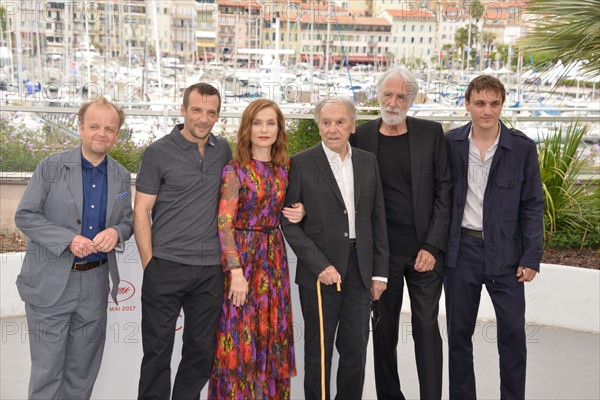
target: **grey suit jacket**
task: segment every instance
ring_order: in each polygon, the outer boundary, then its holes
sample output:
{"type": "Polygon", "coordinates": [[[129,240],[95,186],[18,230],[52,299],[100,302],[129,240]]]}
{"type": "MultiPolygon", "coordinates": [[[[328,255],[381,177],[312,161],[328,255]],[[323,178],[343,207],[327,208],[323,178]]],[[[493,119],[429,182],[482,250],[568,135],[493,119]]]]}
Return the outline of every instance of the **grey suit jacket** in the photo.
{"type": "MultiPolygon", "coordinates": [[[[69,151],[48,156],[40,162],[29,183],[18,207],[15,217],[16,226],[29,238],[21,272],[17,279],[17,286],[22,300],[35,306],[47,307],[56,303],[64,291],[74,258],[69,246],[74,237],[81,232],[81,226],[83,202],[83,190],[80,146],[69,151]]],[[[113,286],[111,294],[115,302],[119,279],[115,250],[123,251],[123,244],[132,236],[132,219],[133,215],[131,202],[130,173],[112,158],[108,156],[106,227],[115,228],[119,235],[118,247],[108,254],[108,263],[113,286]]]]}
{"type": "MultiPolygon", "coordinates": [[[[294,156],[291,161],[289,176],[289,185],[284,204],[289,205],[298,202],[303,203],[306,215],[300,223],[292,224],[283,216],[282,221],[283,231],[288,242],[298,258],[296,278],[296,284],[310,288],[315,288],[318,275],[330,265],[334,266],[342,277],[342,287],[347,268],[349,253],[349,230],[347,213],[341,193],[321,144],[294,156]]],[[[362,280],[367,288],[371,287],[372,276],[388,277],[389,255],[384,202],[376,156],[353,147],[352,161],[354,173],[355,205],[355,217],[357,253],[362,280]]],[[[335,285],[321,287],[324,290],[335,290],[335,285]]]]}
{"type": "MultiPolygon", "coordinates": [[[[437,122],[410,117],[406,118],[409,133],[409,149],[411,168],[411,182],[415,227],[420,246],[430,245],[442,252],[446,251],[451,205],[452,181],[450,167],[442,126],[437,122]]],[[[381,123],[381,117],[360,125],[350,140],[352,145],[377,155],[379,131],[381,123]]],[[[443,273],[444,261],[444,253],[439,253],[436,258],[436,263],[435,267],[438,272],[443,273]]]]}

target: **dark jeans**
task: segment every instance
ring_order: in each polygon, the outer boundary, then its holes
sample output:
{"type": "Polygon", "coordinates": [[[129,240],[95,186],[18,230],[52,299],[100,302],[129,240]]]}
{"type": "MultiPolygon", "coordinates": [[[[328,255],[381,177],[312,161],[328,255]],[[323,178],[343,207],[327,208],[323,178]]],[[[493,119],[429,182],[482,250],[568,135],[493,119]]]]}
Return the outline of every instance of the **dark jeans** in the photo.
{"type": "Polygon", "coordinates": [[[173,348],[176,325],[182,308],[185,315],[182,356],[173,387],[172,399],[198,399],[202,389],[209,379],[213,361],[215,333],[223,299],[224,276],[220,265],[209,266],[185,265],[154,257],[144,271],[142,291],[142,338],[144,355],[142,360],[138,395],[138,399],[170,399],[170,364],[173,348]]]}
{"type": "Polygon", "coordinates": [[[460,246],[458,262],[455,268],[447,268],[445,275],[445,289],[448,335],[449,357],[449,376],[450,400],[463,400],[476,399],[476,388],[473,361],[473,350],[472,337],[474,333],[482,286],[485,285],[494,306],[497,322],[497,343],[500,360],[500,399],[525,399],[526,356],[524,284],[519,282],[516,273],[492,276],[484,274],[484,240],[463,235],[460,246]]]}

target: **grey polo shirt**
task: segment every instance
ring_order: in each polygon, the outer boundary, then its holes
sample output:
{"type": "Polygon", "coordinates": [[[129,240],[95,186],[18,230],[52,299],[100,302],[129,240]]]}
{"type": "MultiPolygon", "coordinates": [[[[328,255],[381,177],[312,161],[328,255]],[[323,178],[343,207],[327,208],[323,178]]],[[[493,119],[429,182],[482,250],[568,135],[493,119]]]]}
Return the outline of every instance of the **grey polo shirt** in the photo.
{"type": "Polygon", "coordinates": [[[152,213],[152,235],[153,255],[159,258],[189,265],[220,265],[221,253],[217,227],[217,212],[222,168],[232,159],[232,152],[226,140],[211,133],[202,158],[196,144],[185,139],[180,131],[184,124],[179,124],[173,128],[171,133],[148,146],[143,155],[136,183],[136,191],[157,196],[152,213]]]}

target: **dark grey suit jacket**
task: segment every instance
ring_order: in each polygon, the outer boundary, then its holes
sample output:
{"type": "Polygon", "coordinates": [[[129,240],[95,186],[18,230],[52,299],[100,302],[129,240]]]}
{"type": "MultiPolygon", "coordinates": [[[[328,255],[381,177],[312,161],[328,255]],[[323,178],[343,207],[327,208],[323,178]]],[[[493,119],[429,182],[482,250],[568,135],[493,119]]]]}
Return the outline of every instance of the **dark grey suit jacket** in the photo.
{"type": "MultiPolygon", "coordinates": [[[[315,288],[318,275],[330,265],[334,266],[342,277],[342,285],[346,273],[349,254],[348,220],[346,207],[321,143],[292,157],[289,175],[289,184],[285,204],[290,205],[297,202],[303,203],[306,215],[299,224],[292,224],[283,217],[282,225],[285,236],[298,258],[296,278],[296,284],[309,288],[315,288]]],[[[358,262],[363,282],[367,288],[371,287],[372,276],[388,277],[389,256],[383,195],[376,158],[368,152],[353,148],[352,159],[354,174],[355,206],[355,220],[358,262]]],[[[335,285],[321,287],[324,290],[335,290],[335,285]]]]}
{"type": "MultiPolygon", "coordinates": [[[[76,235],[81,233],[81,225],[83,206],[83,190],[80,146],[69,151],[49,156],[40,162],[27,187],[16,212],[15,218],[16,226],[29,238],[21,272],[17,279],[17,286],[22,300],[35,306],[47,307],[56,303],[65,289],[74,258],[69,248],[70,243],[76,235]]],[[[118,248],[108,253],[108,262],[112,283],[112,296],[115,302],[119,279],[115,251],[123,251],[123,246],[132,234],[132,216],[130,172],[108,155],[106,226],[114,228],[118,232],[119,238],[118,248]]]]}
{"type": "MultiPolygon", "coordinates": [[[[444,265],[443,253],[446,248],[450,218],[452,185],[452,181],[447,152],[442,126],[437,122],[407,117],[407,125],[409,133],[409,148],[411,172],[411,181],[415,228],[421,249],[425,245],[433,246],[442,252],[436,259],[436,270],[442,274],[444,265]]],[[[358,126],[355,134],[351,138],[352,145],[377,155],[379,131],[382,120],[378,118],[358,126]]]]}

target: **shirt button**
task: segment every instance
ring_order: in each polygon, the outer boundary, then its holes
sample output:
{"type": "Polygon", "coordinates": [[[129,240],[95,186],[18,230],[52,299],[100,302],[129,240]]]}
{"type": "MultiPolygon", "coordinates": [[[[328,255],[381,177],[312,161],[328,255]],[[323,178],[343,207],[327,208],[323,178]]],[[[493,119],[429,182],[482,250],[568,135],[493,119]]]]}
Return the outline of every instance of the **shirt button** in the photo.
{"type": "Polygon", "coordinates": [[[344,209],[343,214],[347,214],[348,213],[346,209],[345,211],[344,209]]]}
{"type": "Polygon", "coordinates": [[[87,227],[91,230],[93,229],[93,226],[91,226],[87,227]]]}
{"type": "Polygon", "coordinates": [[[344,232],[343,236],[344,234],[344,237],[348,237],[349,236],[347,232],[344,232]]]}
{"type": "Polygon", "coordinates": [[[92,184],[92,188],[95,188],[97,186],[94,184],[92,184]]]}
{"type": "Polygon", "coordinates": [[[95,209],[95,205],[91,205],[92,210],[94,207],[95,209]]]}

